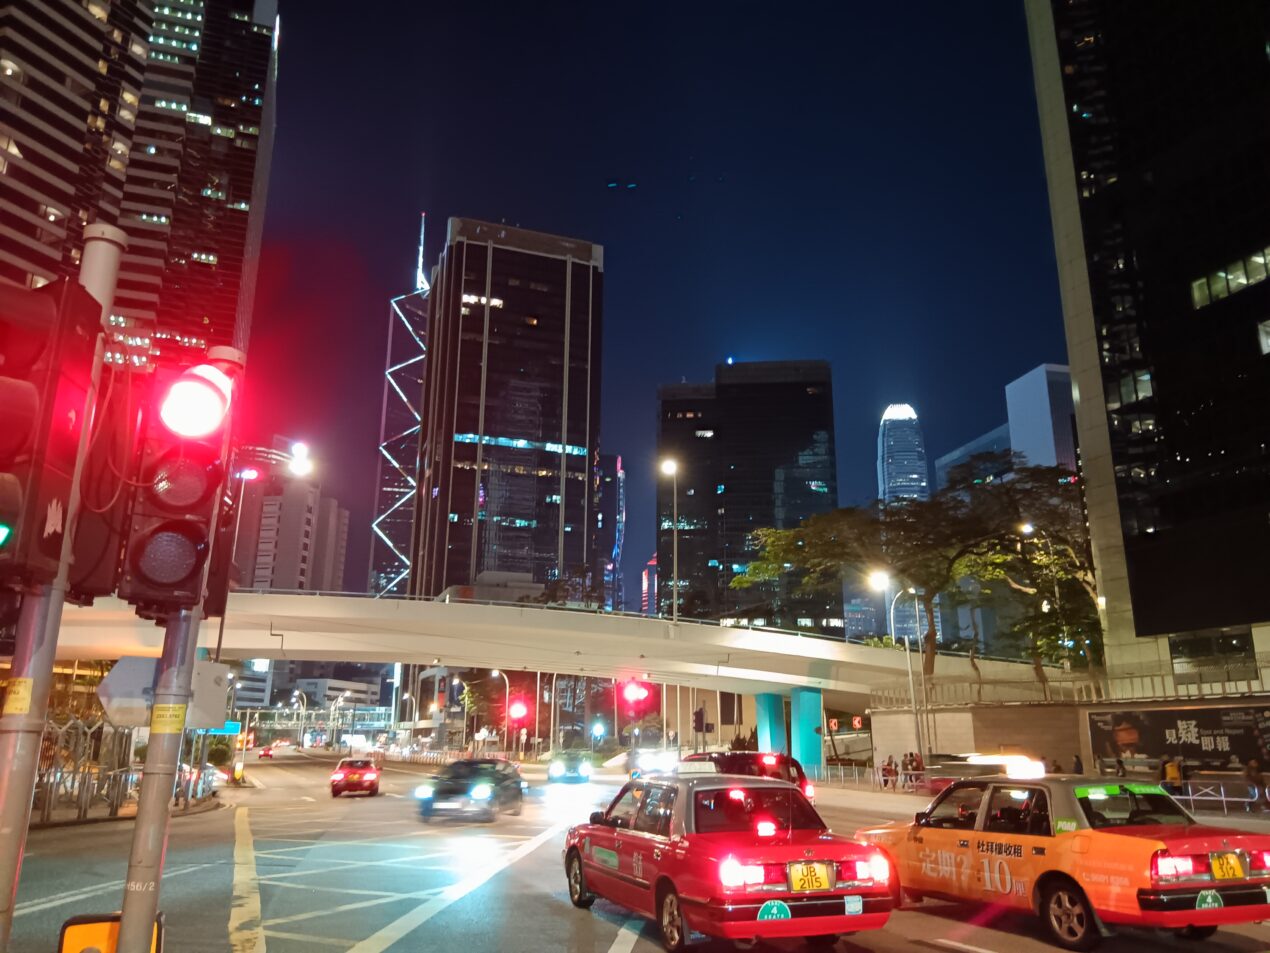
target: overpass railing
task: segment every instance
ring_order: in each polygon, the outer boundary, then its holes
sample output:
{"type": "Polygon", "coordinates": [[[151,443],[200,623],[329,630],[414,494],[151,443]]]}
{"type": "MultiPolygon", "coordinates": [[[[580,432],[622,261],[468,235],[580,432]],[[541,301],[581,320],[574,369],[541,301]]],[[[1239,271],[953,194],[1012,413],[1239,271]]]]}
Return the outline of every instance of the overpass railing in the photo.
{"type": "MultiPolygon", "coordinates": [[[[1270,653],[1241,658],[1165,660],[1137,665],[1132,669],[1063,671],[1046,669],[1046,678],[957,677],[935,676],[927,679],[925,696],[930,707],[947,707],[981,704],[1103,703],[1107,702],[1221,698],[1270,692],[1270,653]]],[[[907,680],[894,680],[871,691],[871,707],[876,710],[909,708],[911,704],[907,680]]]]}
{"type": "MultiPolygon", "coordinates": [[[[599,606],[564,603],[468,599],[445,596],[432,597],[390,594],[381,595],[359,592],[243,588],[234,590],[230,594],[288,595],[323,597],[356,598],[376,600],[475,605],[572,613],[580,615],[603,615],[635,619],[653,619],[667,623],[672,623],[671,617],[664,615],[649,616],[643,613],[609,610],[599,606]]],[[[788,629],[766,626],[735,624],[719,620],[701,619],[686,619],[681,617],[677,624],[684,626],[737,629],[870,647],[879,647],[904,652],[904,644],[878,646],[878,638],[838,637],[803,629],[788,629]]],[[[975,652],[976,660],[1018,663],[1026,661],[1017,657],[990,656],[975,652]]],[[[956,657],[969,657],[969,652],[939,648],[936,654],[956,657]]],[[[920,656],[920,643],[914,643],[909,651],[920,656]]]]}

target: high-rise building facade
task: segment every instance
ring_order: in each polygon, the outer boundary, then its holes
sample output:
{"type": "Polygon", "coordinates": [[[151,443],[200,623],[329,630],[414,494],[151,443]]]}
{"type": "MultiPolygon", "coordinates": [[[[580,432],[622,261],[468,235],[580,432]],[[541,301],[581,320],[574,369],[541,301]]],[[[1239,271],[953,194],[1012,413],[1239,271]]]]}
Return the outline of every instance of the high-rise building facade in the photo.
{"type": "Polygon", "coordinates": [[[884,410],[879,427],[877,456],[878,498],[885,503],[908,499],[927,500],[930,495],[928,462],[922,433],[915,410],[909,404],[891,404],[884,410]]]}
{"type": "Polygon", "coordinates": [[[1109,670],[1136,668],[1169,661],[1168,641],[1147,636],[1208,636],[1222,629],[1262,652],[1270,651],[1270,586],[1265,585],[1270,539],[1270,126],[1270,6],[1261,0],[1208,3],[1141,4],[1102,0],[1025,0],[1073,385],[1080,460],[1101,600],[1105,600],[1105,635],[1109,670]]]}
{"type": "Polygon", "coordinates": [[[424,271],[424,225],[427,219],[421,216],[415,291],[390,299],[388,341],[385,365],[375,509],[371,525],[369,591],[376,596],[407,594],[412,556],[411,543],[417,500],[417,477],[419,466],[419,440],[422,412],[423,377],[426,355],[428,298],[430,290],[424,271]]]}
{"type": "Polygon", "coordinates": [[[658,573],[657,556],[655,552],[645,565],[641,575],[641,597],[640,610],[643,615],[655,617],[658,613],[658,573]]]}
{"type": "Polygon", "coordinates": [[[596,512],[596,564],[592,581],[602,586],[602,606],[608,611],[623,611],[625,607],[622,555],[625,536],[626,506],[625,473],[620,455],[601,454],[599,460],[599,502],[596,512]]]}
{"type": "Polygon", "coordinates": [[[107,362],[139,365],[159,356],[179,359],[218,343],[247,348],[273,139],[276,54],[276,0],[171,0],[156,6],[136,0],[90,3],[67,0],[15,0],[0,7],[0,280],[32,287],[77,271],[83,224],[101,222],[121,227],[129,236],[112,313],[113,338],[106,351],[107,362]]]}
{"type": "MultiPolygon", "coordinates": [[[[1010,425],[1006,423],[937,458],[934,465],[936,490],[942,490],[948,485],[955,469],[970,463],[974,457],[986,454],[1007,455],[1011,452],[1010,435],[1010,425]]],[[[1010,469],[1008,457],[1004,464],[987,462],[991,459],[976,461],[976,478],[993,479],[1003,476],[1010,469]]]]}
{"type": "Polygon", "coordinates": [[[452,585],[472,585],[483,572],[528,574],[536,582],[566,581],[590,589],[595,559],[603,270],[603,248],[588,242],[456,217],[449,222],[446,244],[432,278],[429,301],[428,354],[424,374],[411,592],[432,596],[452,585]]]}
{"type": "MultiPolygon", "coordinates": [[[[916,412],[910,404],[893,404],[887,406],[880,420],[877,449],[878,498],[885,505],[898,505],[911,500],[925,501],[930,498],[929,469],[923,436],[916,412]]],[[[920,605],[913,600],[903,598],[895,599],[898,588],[885,592],[884,601],[889,621],[893,620],[892,636],[898,640],[906,638],[915,645],[926,630],[926,616],[920,605]]],[[[938,610],[934,615],[937,638],[942,638],[942,622],[938,610]]]]}
{"type": "Polygon", "coordinates": [[[658,458],[676,460],[677,478],[662,477],[658,482],[657,517],[659,604],[662,614],[669,614],[674,590],[672,575],[674,537],[678,535],[679,614],[685,618],[715,618],[726,624],[749,624],[802,629],[842,637],[842,595],[801,596],[784,580],[733,590],[731,580],[747,571],[759,548],[754,532],[765,527],[792,528],[810,516],[837,508],[837,492],[831,375],[828,363],[817,361],[726,363],[716,367],[714,383],[669,385],[659,388],[658,458]]]}
{"type": "Polygon", "coordinates": [[[1005,389],[1008,419],[1010,447],[1026,466],[1056,466],[1074,472],[1078,469],[1073,416],[1074,412],[1070,372],[1067,366],[1044,364],[1008,384],[1005,389]]]}
{"type": "Polygon", "coordinates": [[[254,589],[330,591],[344,591],[344,574],[350,514],[332,498],[322,496],[319,485],[303,478],[276,473],[248,484],[243,494],[243,506],[235,550],[235,561],[241,586],[254,589]]]}

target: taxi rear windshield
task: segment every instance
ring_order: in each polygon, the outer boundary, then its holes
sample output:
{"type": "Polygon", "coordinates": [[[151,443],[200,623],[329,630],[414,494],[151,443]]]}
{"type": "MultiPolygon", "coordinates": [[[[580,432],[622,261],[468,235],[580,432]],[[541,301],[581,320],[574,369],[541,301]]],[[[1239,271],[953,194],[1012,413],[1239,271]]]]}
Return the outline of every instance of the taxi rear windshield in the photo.
{"type": "Polygon", "coordinates": [[[1189,817],[1175,801],[1155,785],[1102,785],[1075,788],[1073,792],[1090,826],[1095,829],[1103,829],[1130,826],[1142,826],[1193,823],[1189,817]]]}
{"type": "Polygon", "coordinates": [[[373,767],[373,763],[369,760],[349,760],[347,759],[342,762],[342,767],[354,769],[368,769],[373,767]]]}
{"type": "Polygon", "coordinates": [[[756,833],[760,822],[773,823],[775,831],[802,830],[823,830],[825,825],[801,792],[794,788],[725,788],[696,791],[694,802],[696,832],[702,834],[725,833],[756,833]]]}

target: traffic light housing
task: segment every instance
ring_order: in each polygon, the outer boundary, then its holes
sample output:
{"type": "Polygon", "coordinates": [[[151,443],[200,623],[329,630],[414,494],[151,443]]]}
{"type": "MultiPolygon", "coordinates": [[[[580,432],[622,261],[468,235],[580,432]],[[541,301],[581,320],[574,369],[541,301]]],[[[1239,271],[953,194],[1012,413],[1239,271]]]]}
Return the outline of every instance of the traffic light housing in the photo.
{"type": "Polygon", "coordinates": [[[118,594],[145,614],[161,616],[168,611],[196,606],[202,600],[206,566],[225,479],[228,424],[234,382],[220,367],[207,363],[184,369],[158,367],[152,378],[149,399],[145,402],[136,490],[124,554],[118,594]]]}
{"type": "Polygon", "coordinates": [[[701,733],[705,732],[705,712],[704,708],[697,708],[693,714],[693,728],[694,732],[701,733]]]}
{"type": "Polygon", "coordinates": [[[83,287],[67,278],[32,291],[0,284],[0,582],[14,584],[50,583],[57,575],[70,504],[71,485],[82,432],[90,409],[87,404],[96,345],[101,326],[101,305],[83,287]]]}

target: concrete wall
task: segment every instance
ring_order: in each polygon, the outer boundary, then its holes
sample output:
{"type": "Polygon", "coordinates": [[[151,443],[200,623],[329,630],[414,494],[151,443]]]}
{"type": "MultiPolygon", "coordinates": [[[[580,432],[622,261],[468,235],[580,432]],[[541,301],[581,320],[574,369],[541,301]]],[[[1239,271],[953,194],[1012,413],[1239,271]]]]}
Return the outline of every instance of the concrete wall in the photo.
{"type": "MultiPolygon", "coordinates": [[[[1084,710],[1070,705],[1030,705],[1026,706],[979,706],[929,712],[925,724],[930,739],[928,751],[947,753],[1021,753],[1058,760],[1068,769],[1077,751],[1088,761],[1088,734],[1084,710]]],[[[875,762],[893,755],[897,761],[904,752],[916,750],[914,721],[911,712],[900,710],[872,712],[873,747],[875,762]]]]}

